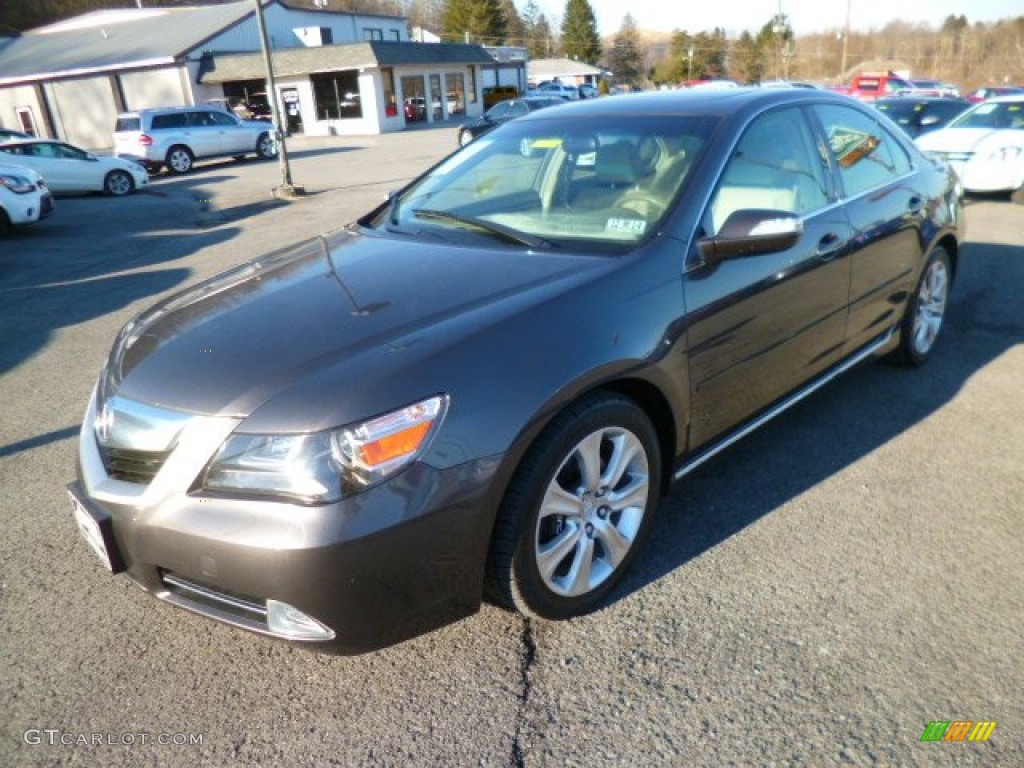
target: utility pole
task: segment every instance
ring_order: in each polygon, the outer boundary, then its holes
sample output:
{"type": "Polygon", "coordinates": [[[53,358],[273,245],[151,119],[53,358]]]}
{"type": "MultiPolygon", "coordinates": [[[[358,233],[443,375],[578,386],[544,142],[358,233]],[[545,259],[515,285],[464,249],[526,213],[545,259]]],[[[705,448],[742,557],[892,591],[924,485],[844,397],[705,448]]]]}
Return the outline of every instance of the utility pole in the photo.
{"type": "Polygon", "coordinates": [[[281,173],[281,184],[272,190],[272,194],[279,199],[292,199],[306,194],[304,187],[293,185],[287,151],[281,111],[278,101],[269,41],[263,16],[261,0],[253,0],[265,66],[268,96],[271,108],[275,131],[275,139],[277,146],[279,165],[281,173]]]}
{"type": "Polygon", "coordinates": [[[841,82],[845,77],[847,65],[848,46],[848,42],[850,34],[851,14],[851,0],[847,0],[847,9],[845,26],[843,34],[843,38],[841,58],[840,78],[841,82]]]}

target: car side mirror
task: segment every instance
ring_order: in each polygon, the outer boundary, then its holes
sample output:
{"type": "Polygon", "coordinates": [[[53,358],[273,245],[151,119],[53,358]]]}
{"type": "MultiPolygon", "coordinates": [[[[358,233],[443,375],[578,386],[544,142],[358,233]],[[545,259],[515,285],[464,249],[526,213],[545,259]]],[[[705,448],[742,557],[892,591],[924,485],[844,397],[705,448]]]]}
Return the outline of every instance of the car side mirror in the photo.
{"type": "Polygon", "coordinates": [[[697,244],[698,251],[706,264],[712,264],[728,259],[754,256],[782,251],[795,246],[803,232],[803,222],[799,217],[789,212],[766,209],[747,209],[735,211],[728,216],[717,236],[700,239],[697,244]]]}

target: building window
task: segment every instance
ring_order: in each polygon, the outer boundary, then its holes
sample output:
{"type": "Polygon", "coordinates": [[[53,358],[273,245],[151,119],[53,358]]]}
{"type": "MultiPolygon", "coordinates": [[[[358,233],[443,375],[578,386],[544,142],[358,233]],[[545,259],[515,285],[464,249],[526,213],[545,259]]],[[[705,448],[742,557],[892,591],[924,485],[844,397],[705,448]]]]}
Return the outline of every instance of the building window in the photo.
{"type": "Polygon", "coordinates": [[[382,68],[381,73],[384,97],[385,109],[386,115],[390,117],[397,116],[398,112],[395,92],[394,75],[393,69],[389,68],[382,68]]]}
{"type": "Polygon", "coordinates": [[[363,28],[364,40],[369,41],[383,41],[383,30],[379,28],[363,28]]]}
{"type": "Polygon", "coordinates": [[[461,74],[445,74],[445,83],[448,115],[452,116],[465,114],[465,99],[464,76],[461,74]]]}
{"type": "Polygon", "coordinates": [[[394,41],[401,41],[401,35],[399,30],[392,30],[390,33],[391,39],[394,41]]]}
{"type": "Polygon", "coordinates": [[[357,71],[352,70],[327,73],[311,74],[310,78],[313,86],[317,118],[321,120],[352,118],[362,118],[362,112],[357,71]]]}

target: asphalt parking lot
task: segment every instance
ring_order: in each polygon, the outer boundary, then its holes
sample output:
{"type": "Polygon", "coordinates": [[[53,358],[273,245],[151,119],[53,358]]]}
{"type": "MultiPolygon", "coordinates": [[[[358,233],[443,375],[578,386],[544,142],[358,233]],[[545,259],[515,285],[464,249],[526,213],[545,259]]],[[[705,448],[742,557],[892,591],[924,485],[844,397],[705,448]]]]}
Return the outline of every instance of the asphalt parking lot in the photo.
{"type": "Polygon", "coordinates": [[[491,606],[459,624],[378,653],[350,658],[320,656],[241,632],[161,604],[121,578],[108,576],[76,531],[63,489],[74,473],[76,432],[97,371],[119,326],[164,293],[252,257],[350,221],[457,146],[452,126],[376,137],[294,140],[292,176],[309,194],[291,204],[270,197],[281,176],[276,162],[213,162],[181,178],[158,177],[148,192],[120,199],[91,196],[60,198],[53,218],[0,241],[0,765],[497,766],[1024,766],[1024,422],[1021,398],[1024,366],[1024,207],[997,199],[973,200],[967,208],[967,238],[947,326],[933,361],[914,372],[879,364],[859,368],[700,469],[662,505],[649,547],[610,605],[592,616],[559,624],[526,621],[491,606]],[[930,721],[996,721],[987,743],[921,742],[930,721]]]}

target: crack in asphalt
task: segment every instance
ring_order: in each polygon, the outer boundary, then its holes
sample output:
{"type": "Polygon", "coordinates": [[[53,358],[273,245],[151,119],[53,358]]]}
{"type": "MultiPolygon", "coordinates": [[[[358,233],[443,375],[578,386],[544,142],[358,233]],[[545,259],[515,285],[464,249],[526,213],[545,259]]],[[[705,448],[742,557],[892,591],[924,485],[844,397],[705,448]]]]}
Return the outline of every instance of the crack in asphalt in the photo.
{"type": "Polygon", "coordinates": [[[514,768],[525,768],[526,762],[521,740],[526,719],[526,713],[533,687],[532,670],[536,661],[537,649],[532,622],[529,617],[523,617],[523,624],[522,641],[523,647],[520,658],[520,668],[521,690],[519,697],[520,702],[516,715],[516,725],[511,757],[514,768]]]}

